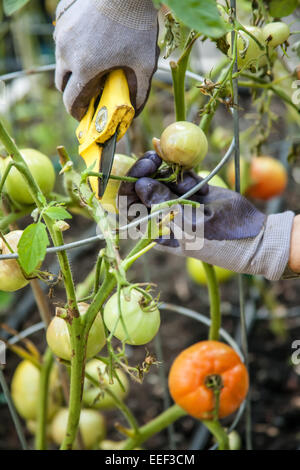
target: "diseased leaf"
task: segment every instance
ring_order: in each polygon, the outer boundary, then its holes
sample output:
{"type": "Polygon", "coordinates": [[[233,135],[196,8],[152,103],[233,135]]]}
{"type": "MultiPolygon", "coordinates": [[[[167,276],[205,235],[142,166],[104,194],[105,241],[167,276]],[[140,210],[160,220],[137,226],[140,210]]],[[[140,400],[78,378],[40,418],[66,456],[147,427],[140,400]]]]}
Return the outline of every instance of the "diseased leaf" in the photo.
{"type": "Polygon", "coordinates": [[[170,7],[178,18],[180,20],[187,26],[206,36],[213,38],[218,38],[225,34],[230,28],[223,19],[220,14],[215,0],[167,0],[163,2],[170,7]]]}
{"type": "Polygon", "coordinates": [[[47,216],[54,220],[60,220],[71,219],[72,217],[70,213],[64,208],[62,207],[57,206],[55,207],[50,207],[46,210],[44,212],[47,216]]]}
{"type": "Polygon", "coordinates": [[[4,13],[8,16],[12,15],[14,13],[27,4],[31,0],[3,0],[3,5],[4,13]]]}
{"type": "Polygon", "coordinates": [[[299,3],[298,0],[271,0],[270,4],[269,5],[269,11],[271,15],[275,18],[279,17],[277,18],[285,17],[291,14],[297,7],[299,3]]]}
{"type": "Polygon", "coordinates": [[[39,223],[32,224],[26,227],[20,239],[18,246],[19,261],[26,274],[32,273],[39,265],[45,257],[46,251],[47,246],[49,245],[49,241],[46,229],[46,227],[43,223],[39,222],[39,223]]]}

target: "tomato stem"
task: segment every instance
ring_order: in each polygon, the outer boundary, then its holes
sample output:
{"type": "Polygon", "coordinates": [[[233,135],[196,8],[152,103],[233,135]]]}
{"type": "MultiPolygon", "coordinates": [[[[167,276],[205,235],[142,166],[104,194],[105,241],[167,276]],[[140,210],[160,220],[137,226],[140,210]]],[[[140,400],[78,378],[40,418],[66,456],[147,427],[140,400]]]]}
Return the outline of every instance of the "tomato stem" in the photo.
{"type": "Polygon", "coordinates": [[[181,408],[177,405],[173,405],[155,418],[139,429],[139,435],[128,439],[124,443],[121,450],[131,450],[139,446],[155,434],[159,433],[161,431],[178,419],[188,414],[181,408]]]}
{"type": "MultiPolygon", "coordinates": [[[[135,436],[139,434],[139,427],[137,422],[134,416],[124,402],[117,397],[115,393],[113,393],[111,389],[108,388],[110,387],[105,387],[107,388],[104,388],[105,393],[111,397],[114,401],[116,405],[122,413],[128,422],[134,432],[135,436]]],[[[85,373],[86,378],[94,385],[99,388],[102,389],[99,382],[95,379],[89,374],[85,373]]]]}
{"type": "Polygon", "coordinates": [[[230,450],[228,436],[224,429],[220,423],[219,421],[211,420],[202,420],[202,422],[216,439],[218,443],[218,450],[230,450]]]}
{"type": "Polygon", "coordinates": [[[185,89],[185,77],[189,59],[192,48],[195,42],[201,34],[197,34],[193,31],[191,31],[186,43],[184,50],[181,56],[177,62],[171,61],[170,64],[172,74],[174,91],[175,109],[176,117],[176,121],[185,121],[186,119],[185,89]]]}
{"type": "Polygon", "coordinates": [[[41,368],[40,375],[39,395],[38,400],[38,409],[37,430],[35,438],[35,444],[36,450],[46,450],[46,433],[48,410],[49,386],[50,375],[54,361],[54,357],[50,349],[48,348],[45,352],[41,368]]]}
{"type": "Polygon", "coordinates": [[[221,319],[220,296],[219,287],[214,267],[204,262],[202,262],[206,275],[209,294],[210,304],[210,311],[211,323],[209,331],[209,340],[213,340],[218,341],[219,339],[219,332],[221,325],[221,319]]]}

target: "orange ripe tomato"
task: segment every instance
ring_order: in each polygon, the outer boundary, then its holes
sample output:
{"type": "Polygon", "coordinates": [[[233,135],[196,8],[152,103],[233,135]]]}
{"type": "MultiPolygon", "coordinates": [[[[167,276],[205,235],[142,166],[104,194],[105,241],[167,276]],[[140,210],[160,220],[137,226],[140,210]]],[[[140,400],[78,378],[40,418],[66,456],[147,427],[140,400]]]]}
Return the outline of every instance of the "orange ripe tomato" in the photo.
{"type": "MultiPolygon", "coordinates": [[[[253,198],[263,200],[268,200],[273,197],[278,196],[285,190],[287,183],[287,173],[285,168],[281,162],[269,156],[260,156],[258,157],[252,157],[248,171],[246,161],[241,158],[241,192],[253,198]]],[[[227,178],[231,188],[233,188],[235,183],[234,163],[233,161],[228,165],[227,178]]]]}
{"type": "Polygon", "coordinates": [[[259,199],[266,200],[279,195],[285,190],[287,183],[287,173],[285,168],[280,161],[268,156],[263,156],[261,157],[256,157],[252,159],[251,168],[251,177],[252,183],[247,191],[247,195],[259,199]]]}
{"type": "Polygon", "coordinates": [[[197,343],[181,352],[172,365],[169,376],[169,387],[170,393],[175,402],[192,416],[200,419],[204,419],[208,420],[212,419],[216,401],[214,391],[211,385],[213,381],[218,383],[220,388],[219,403],[219,417],[223,418],[231,414],[236,411],[244,400],[247,394],[249,386],[249,381],[247,369],[236,352],[229,346],[221,342],[208,340],[197,343]]]}

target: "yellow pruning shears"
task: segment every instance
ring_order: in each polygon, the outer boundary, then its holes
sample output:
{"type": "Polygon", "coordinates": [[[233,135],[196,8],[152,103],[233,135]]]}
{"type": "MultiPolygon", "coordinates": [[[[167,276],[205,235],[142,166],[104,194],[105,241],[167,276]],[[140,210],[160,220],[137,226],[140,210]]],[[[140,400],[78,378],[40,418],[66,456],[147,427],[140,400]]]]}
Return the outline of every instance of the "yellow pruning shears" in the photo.
{"type": "Polygon", "coordinates": [[[123,137],[132,122],[135,112],[130,100],[129,89],[125,73],[121,70],[115,70],[109,73],[105,81],[104,88],[101,96],[92,99],[86,114],[81,121],[76,131],[76,133],[79,143],[79,153],[85,161],[88,168],[95,164],[92,171],[99,172],[103,175],[101,178],[93,177],[88,178],[94,192],[99,199],[103,196],[109,179],[113,163],[116,145],[116,142],[123,137]]]}

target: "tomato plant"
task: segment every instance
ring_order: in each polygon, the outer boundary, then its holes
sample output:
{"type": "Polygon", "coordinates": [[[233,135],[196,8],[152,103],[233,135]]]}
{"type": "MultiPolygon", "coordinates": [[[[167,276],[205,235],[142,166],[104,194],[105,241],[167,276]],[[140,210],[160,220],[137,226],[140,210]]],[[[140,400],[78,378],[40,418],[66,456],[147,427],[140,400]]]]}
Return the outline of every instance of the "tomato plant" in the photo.
{"type": "MultiPolygon", "coordinates": [[[[239,279],[243,361],[233,349],[219,340],[227,334],[221,329],[223,305],[230,303],[231,285],[218,286],[233,276],[232,272],[203,262],[190,256],[186,261],[187,274],[197,283],[206,287],[209,294],[193,298],[210,320],[190,310],[184,261],[154,250],[165,231],[166,218],[152,219],[150,203],[140,207],[142,219],[129,225],[118,212],[116,201],[121,182],[129,184],[128,208],[139,200],[136,181],[140,175],[157,180],[157,200],[167,209],[180,205],[196,207],[199,196],[167,201],[165,195],[186,177],[192,181],[209,176],[208,168],[227,170],[228,185],[234,190],[235,168],[229,157],[239,158],[239,145],[243,155],[261,155],[250,160],[240,158],[241,192],[252,198],[267,200],[282,193],[287,185],[287,171],[279,161],[263,154],[274,151],[275,134],[285,142],[293,139],[292,131],[299,122],[298,90],[294,89],[296,75],[289,42],[295,34],[293,20],[287,24],[279,19],[293,13],[295,1],[237,2],[237,12],[227,2],[166,0],[161,11],[161,47],[170,67],[169,78],[161,78],[164,66],[155,77],[147,105],[117,148],[135,158],[116,153],[106,192],[101,199],[97,198],[99,183],[103,180],[101,147],[107,143],[99,140],[99,126],[107,108],[93,122],[93,153],[98,159],[90,167],[79,161],[74,119],[62,113],[61,100],[51,81],[36,80],[27,92],[29,74],[23,70],[25,95],[20,100],[12,85],[5,121],[15,134],[11,137],[0,120],[1,153],[0,158],[0,291],[14,292],[30,284],[41,319],[47,326],[46,338],[48,346],[43,352],[44,338],[39,338],[38,347],[12,330],[9,320],[3,329],[14,337],[9,344],[12,351],[23,359],[15,371],[11,385],[12,395],[16,409],[30,433],[35,435],[35,449],[46,450],[48,438],[63,450],[75,448],[128,450],[141,449],[147,440],[187,414],[203,421],[221,449],[240,449],[241,439],[228,431],[218,419],[229,416],[239,408],[248,393],[246,326],[243,307],[243,278],[239,279]],[[175,403],[160,413],[160,388],[164,382],[158,374],[145,378],[155,366],[160,366],[160,309],[169,309],[208,324],[208,339],[183,350],[174,361],[169,374],[170,393],[175,403]],[[127,175],[132,166],[144,152],[157,160],[160,167],[152,171],[154,160],[143,159],[135,176],[127,175]],[[121,436],[117,443],[113,434],[106,439],[106,419],[111,433],[111,421],[119,412],[125,423],[116,419],[116,429],[121,436]],[[171,293],[152,273],[153,259],[171,286],[171,293]],[[175,296],[185,305],[172,307],[167,302],[175,296]],[[169,276],[168,262],[178,268],[169,276]],[[210,61],[199,64],[199,53],[210,61]],[[96,234],[83,235],[85,229],[96,230],[96,234]],[[159,405],[148,406],[149,395],[159,405]],[[135,382],[128,401],[130,379],[135,382]],[[3,259],[12,252],[18,259],[3,259]],[[141,396],[142,413],[136,403],[141,396]],[[52,159],[57,148],[59,161],[52,159]],[[58,175],[54,193],[55,176],[54,164],[58,175]],[[153,296],[154,287],[162,291],[153,296]],[[239,117],[243,118],[239,133],[239,117]],[[227,297],[221,302],[224,289],[227,297]],[[140,392],[135,391],[146,381],[140,392]],[[138,421],[133,411],[139,411],[138,421]]],[[[3,37],[12,29],[12,36],[4,43],[24,52],[15,62],[28,64],[28,46],[37,63],[44,63],[32,53],[38,40],[31,41],[21,27],[23,14],[34,11],[25,9],[26,1],[3,1],[5,15],[14,14],[20,5],[24,7],[11,23],[4,17],[3,37]]],[[[268,286],[266,290],[261,279],[246,277],[244,292],[255,293],[255,307],[259,308],[258,291],[271,314],[277,312],[278,304],[268,286]]],[[[178,333],[170,321],[161,331],[166,364],[169,352],[188,343],[184,326],[178,333]]],[[[218,173],[209,182],[209,190],[220,196],[215,205],[222,204],[227,186],[218,173]]],[[[47,0],[44,5],[49,15],[54,15],[56,1],[47,0]]],[[[222,215],[225,225],[232,217],[225,203],[222,215]]],[[[293,145],[289,161],[298,161],[297,145],[293,145]]],[[[117,125],[110,149],[121,135],[117,125]]],[[[5,75],[4,83],[20,75],[14,72],[5,75]]],[[[41,48],[44,55],[48,45],[44,33],[41,48]]],[[[93,48],[86,44],[86,51],[91,59],[93,48]]],[[[134,52],[120,41],[122,51],[134,52]]],[[[130,89],[135,80],[128,73],[130,89]]],[[[286,157],[278,144],[280,159],[286,157]]],[[[245,442],[250,449],[249,435],[247,431],[245,442]]],[[[15,302],[24,302],[19,292],[15,302]]],[[[73,72],[70,82],[79,77],[73,72]]],[[[248,432],[250,417],[245,417],[248,432]]],[[[37,71],[52,69],[48,65],[37,71]]],[[[195,328],[194,334],[205,335],[195,328]]],[[[295,41],[292,53],[299,47],[295,41]]],[[[29,332],[37,327],[30,324],[29,332]]]]}
{"type": "Polygon", "coordinates": [[[237,353],[230,347],[223,343],[215,341],[202,341],[182,351],[172,364],[169,376],[169,389],[174,401],[184,409],[191,415],[199,419],[213,419],[214,413],[219,417],[223,418],[233,413],[241,404],[247,395],[249,383],[248,374],[247,370],[237,353]]]}
{"type": "MultiPolygon", "coordinates": [[[[246,25],[244,29],[248,32],[242,31],[238,31],[237,48],[237,59],[238,67],[241,68],[245,67],[246,68],[256,67],[257,64],[261,64],[261,65],[265,63],[265,51],[261,49],[259,44],[254,40],[256,39],[262,46],[264,43],[264,36],[262,30],[258,27],[246,25]],[[249,32],[252,36],[246,33],[249,32]]],[[[228,33],[227,38],[229,45],[229,54],[231,55],[232,48],[231,37],[231,33],[228,33]]]]}
{"type": "MultiPolygon", "coordinates": [[[[67,321],[61,317],[55,316],[48,327],[46,336],[48,344],[51,349],[58,357],[66,360],[70,360],[72,355],[72,350],[69,332],[68,330],[67,321]]],[[[86,352],[86,357],[89,358],[94,357],[103,347],[106,341],[105,336],[103,321],[100,313],[98,313],[89,333],[86,352]]],[[[88,309],[89,305],[81,302],[78,306],[80,315],[84,315],[88,309]]],[[[66,311],[62,312],[60,309],[60,315],[66,314],[66,311]]]]}
{"type": "MultiPolygon", "coordinates": [[[[22,155],[37,183],[43,194],[48,195],[53,189],[55,182],[55,172],[51,161],[47,156],[36,150],[32,149],[21,149],[22,155]]],[[[31,204],[35,202],[31,194],[29,185],[24,177],[16,168],[12,167],[6,179],[5,187],[8,194],[12,199],[22,204],[31,204]]],[[[5,160],[5,166],[9,165],[12,161],[10,157],[5,160]]]]}
{"type": "Polygon", "coordinates": [[[152,340],[158,332],[160,324],[160,313],[155,303],[147,298],[143,293],[135,289],[130,290],[122,289],[120,296],[120,312],[118,307],[119,299],[117,293],[112,296],[105,305],[104,312],[104,321],[106,326],[112,334],[120,340],[133,345],[141,345],[146,344],[152,340]]]}

